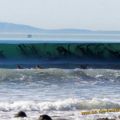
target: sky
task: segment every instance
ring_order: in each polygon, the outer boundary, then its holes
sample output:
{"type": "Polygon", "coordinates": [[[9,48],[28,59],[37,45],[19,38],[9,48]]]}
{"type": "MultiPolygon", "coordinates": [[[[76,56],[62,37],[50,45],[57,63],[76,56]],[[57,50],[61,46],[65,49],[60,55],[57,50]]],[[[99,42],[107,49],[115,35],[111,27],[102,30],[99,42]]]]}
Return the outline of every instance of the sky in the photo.
{"type": "Polygon", "coordinates": [[[46,29],[52,29],[71,28],[82,29],[101,30],[120,30],[120,16],[119,11],[120,13],[120,0],[0,0],[0,22],[4,22],[15,23],[24,24],[33,26],[46,29]]]}

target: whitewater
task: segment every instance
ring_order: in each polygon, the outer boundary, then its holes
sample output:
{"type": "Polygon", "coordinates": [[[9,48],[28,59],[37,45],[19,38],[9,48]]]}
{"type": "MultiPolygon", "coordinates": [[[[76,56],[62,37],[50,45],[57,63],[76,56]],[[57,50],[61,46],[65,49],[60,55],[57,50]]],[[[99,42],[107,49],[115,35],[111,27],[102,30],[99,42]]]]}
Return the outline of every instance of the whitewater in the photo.
{"type": "Polygon", "coordinates": [[[104,69],[81,69],[79,68],[71,69],[49,68],[41,69],[15,69],[1,68],[0,71],[0,116],[1,120],[18,120],[18,118],[14,118],[14,116],[17,112],[21,110],[25,111],[28,117],[23,120],[37,120],[40,114],[47,114],[51,116],[55,120],[65,119],[66,120],[95,120],[102,117],[114,118],[119,119],[120,112],[100,114],[82,115],[81,112],[102,109],[107,109],[120,108],[120,70],[104,69]]]}

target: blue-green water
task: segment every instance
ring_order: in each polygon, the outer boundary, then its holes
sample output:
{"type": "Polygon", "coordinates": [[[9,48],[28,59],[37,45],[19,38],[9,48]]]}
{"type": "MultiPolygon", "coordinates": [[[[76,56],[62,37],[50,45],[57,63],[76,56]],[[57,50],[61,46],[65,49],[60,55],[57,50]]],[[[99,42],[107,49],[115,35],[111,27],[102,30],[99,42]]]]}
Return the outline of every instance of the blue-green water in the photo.
{"type": "Polygon", "coordinates": [[[16,61],[38,60],[45,60],[47,61],[54,60],[58,61],[63,60],[68,60],[69,58],[69,61],[73,59],[78,61],[80,62],[83,60],[91,59],[92,60],[105,61],[120,60],[120,44],[118,43],[108,43],[104,44],[100,43],[83,43],[85,44],[77,43],[32,43],[30,44],[26,43],[22,44],[15,43],[17,44],[11,44],[7,43],[9,44],[0,44],[0,60],[8,61],[13,60],[13,61],[18,60],[16,61]]]}
{"type": "Polygon", "coordinates": [[[0,65],[11,62],[11,64],[16,63],[14,64],[27,63],[29,62],[35,64],[44,62],[46,63],[44,64],[56,62],[54,63],[61,62],[63,63],[67,61],[69,62],[70,60],[70,64],[77,62],[79,63],[83,63],[84,62],[88,64],[92,62],[95,63],[105,63],[103,64],[110,63],[115,63],[115,62],[119,63],[120,57],[120,37],[119,33],[115,34],[111,33],[104,33],[104,32],[100,34],[76,34],[78,33],[71,34],[65,33],[67,34],[52,34],[54,33],[48,34],[34,34],[29,38],[27,35],[23,34],[1,34],[0,37],[0,65]]]}

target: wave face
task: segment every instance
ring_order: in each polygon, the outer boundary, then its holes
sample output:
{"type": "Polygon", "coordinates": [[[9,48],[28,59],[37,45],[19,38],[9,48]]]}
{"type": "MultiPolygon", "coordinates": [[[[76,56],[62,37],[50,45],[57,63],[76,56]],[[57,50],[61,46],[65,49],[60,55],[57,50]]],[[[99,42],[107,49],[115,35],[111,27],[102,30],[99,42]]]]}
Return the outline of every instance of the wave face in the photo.
{"type": "Polygon", "coordinates": [[[83,58],[83,59],[87,58],[96,59],[102,59],[104,60],[109,59],[107,60],[116,59],[120,60],[120,44],[85,44],[67,43],[61,44],[63,43],[54,44],[56,43],[48,43],[26,44],[19,44],[15,43],[17,44],[0,44],[0,59],[8,60],[11,59],[23,60],[24,59],[39,59],[43,58],[52,59],[63,59],[61,58],[65,59],[72,58],[77,59],[79,60],[83,58]]]}

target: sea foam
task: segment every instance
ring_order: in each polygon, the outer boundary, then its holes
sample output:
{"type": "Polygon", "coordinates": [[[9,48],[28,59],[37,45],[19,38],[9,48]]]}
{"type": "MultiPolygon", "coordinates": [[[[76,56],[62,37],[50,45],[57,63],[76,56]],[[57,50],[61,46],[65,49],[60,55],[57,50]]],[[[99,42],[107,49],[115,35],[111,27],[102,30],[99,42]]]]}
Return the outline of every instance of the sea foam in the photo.
{"type": "Polygon", "coordinates": [[[82,110],[99,109],[103,109],[103,108],[107,109],[112,108],[119,108],[120,106],[120,102],[111,101],[105,100],[91,99],[93,100],[86,100],[70,99],[66,99],[64,100],[50,101],[49,102],[45,101],[42,102],[38,101],[23,101],[7,102],[0,102],[0,111],[11,111],[16,110],[14,111],[18,110],[33,111],[47,111],[51,110],[56,111],[67,111],[82,110]]]}

